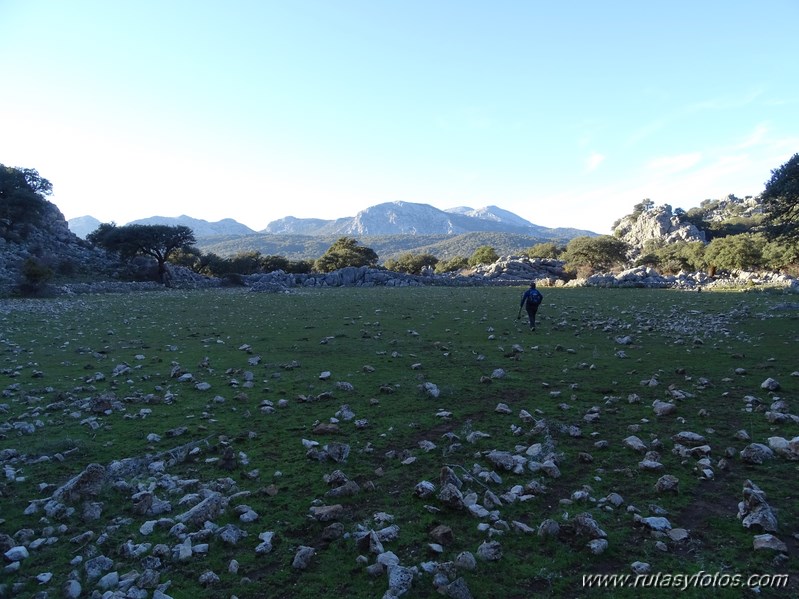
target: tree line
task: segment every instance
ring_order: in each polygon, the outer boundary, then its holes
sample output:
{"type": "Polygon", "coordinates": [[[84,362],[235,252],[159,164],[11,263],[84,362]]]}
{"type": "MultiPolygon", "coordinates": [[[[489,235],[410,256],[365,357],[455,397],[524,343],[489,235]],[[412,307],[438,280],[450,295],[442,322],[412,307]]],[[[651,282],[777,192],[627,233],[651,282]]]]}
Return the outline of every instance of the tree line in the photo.
{"type": "MultiPolygon", "coordinates": [[[[701,271],[769,269],[779,271],[799,272],[799,153],[773,171],[760,197],[764,217],[756,219],[737,219],[711,226],[710,243],[694,242],[663,243],[657,240],[647,241],[634,264],[650,266],[668,275],[681,271],[701,271]]],[[[115,254],[126,262],[143,255],[155,261],[158,281],[169,285],[169,264],[184,266],[199,274],[233,279],[250,274],[279,270],[296,273],[329,272],[350,266],[378,267],[379,257],[374,250],[349,237],[340,237],[318,259],[292,261],[278,255],[263,255],[255,251],[242,252],[228,258],[202,252],[195,247],[196,239],[190,227],[163,225],[118,225],[105,222],[87,236],[87,242],[115,254]]],[[[0,238],[14,242],[23,241],[44,211],[46,195],[52,194],[52,185],[35,170],[0,166],[0,238]]],[[[612,235],[577,237],[562,245],[553,242],[539,243],[527,249],[525,254],[531,258],[552,258],[564,261],[565,270],[579,276],[629,265],[630,246],[612,235]]],[[[385,261],[382,267],[392,271],[414,274],[452,272],[495,262],[499,257],[492,246],[479,246],[470,256],[457,256],[442,260],[429,253],[416,254],[409,252],[385,261]]],[[[676,212],[680,220],[698,225],[705,224],[702,217],[712,207],[704,205],[697,209],[676,212]]],[[[34,262],[23,267],[24,275],[40,280],[48,278],[47,269],[34,262]]],[[[650,199],[634,206],[633,217],[653,207],[650,199]]]]}

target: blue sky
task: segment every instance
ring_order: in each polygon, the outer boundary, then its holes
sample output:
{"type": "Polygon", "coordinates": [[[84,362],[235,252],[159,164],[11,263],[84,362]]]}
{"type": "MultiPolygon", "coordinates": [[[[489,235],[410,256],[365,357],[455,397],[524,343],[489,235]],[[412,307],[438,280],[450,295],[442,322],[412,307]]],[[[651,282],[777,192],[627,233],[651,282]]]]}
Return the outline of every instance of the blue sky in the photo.
{"type": "Polygon", "coordinates": [[[772,172],[799,150],[799,85],[796,36],[799,3],[795,0],[612,1],[395,1],[0,0],[0,52],[3,74],[0,95],[0,163],[36,169],[55,186],[52,198],[67,218],[88,215],[122,224],[141,217],[187,215],[212,221],[231,217],[257,230],[284,216],[338,218],[387,201],[421,202],[441,207],[497,205],[544,227],[576,227],[609,234],[612,223],[644,198],[688,209],[711,197],[758,195],[772,172]]]}

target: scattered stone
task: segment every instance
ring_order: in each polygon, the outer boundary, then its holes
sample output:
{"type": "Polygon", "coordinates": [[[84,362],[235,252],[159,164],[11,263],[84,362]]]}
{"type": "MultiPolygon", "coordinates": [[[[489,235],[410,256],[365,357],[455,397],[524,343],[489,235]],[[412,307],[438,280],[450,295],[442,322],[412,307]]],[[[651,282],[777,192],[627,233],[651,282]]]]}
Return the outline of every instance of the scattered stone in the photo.
{"type": "Polygon", "coordinates": [[[676,404],[655,400],[652,405],[654,412],[656,416],[664,416],[675,413],[677,409],[676,404]]]}
{"type": "Polygon", "coordinates": [[[97,582],[97,589],[108,591],[106,590],[116,589],[119,585],[120,577],[118,572],[112,571],[105,575],[100,578],[97,582]]]}
{"type": "Polygon", "coordinates": [[[661,476],[655,484],[655,490],[660,493],[679,493],[679,479],[672,475],[668,474],[661,476]]]}
{"type": "Polygon", "coordinates": [[[484,541],[478,548],[477,553],[477,557],[485,561],[499,561],[502,557],[502,551],[500,543],[497,541],[484,541]]]}
{"type": "Polygon", "coordinates": [[[589,513],[580,513],[571,522],[574,533],[579,536],[587,537],[591,539],[600,538],[606,538],[607,536],[606,532],[600,528],[599,524],[596,521],[589,513]]]}
{"type": "Polygon", "coordinates": [[[537,534],[539,537],[544,539],[549,538],[557,538],[560,533],[560,526],[557,521],[550,519],[544,519],[538,527],[537,534]]]}
{"type": "Polygon", "coordinates": [[[601,538],[599,539],[593,539],[586,545],[591,552],[595,555],[599,555],[605,552],[609,545],[606,539],[601,538]]]}
{"type": "Polygon", "coordinates": [[[753,465],[759,465],[775,457],[773,451],[766,445],[759,443],[751,443],[741,451],[740,458],[742,462],[753,465]]]}
{"type": "Polygon", "coordinates": [[[644,452],[648,449],[646,446],[638,436],[631,435],[623,440],[623,444],[627,447],[635,451],[640,452],[644,452]]]}
{"type": "Polygon", "coordinates": [[[415,486],[414,491],[415,495],[421,498],[426,498],[431,496],[435,493],[436,489],[435,485],[431,482],[425,480],[420,482],[415,486]]]}
{"type": "Polygon", "coordinates": [[[271,552],[273,548],[273,544],[274,532],[270,531],[266,531],[259,534],[258,537],[262,542],[254,549],[257,554],[266,554],[271,552]]]}
{"type": "Polygon", "coordinates": [[[799,460],[799,435],[790,440],[788,440],[782,437],[775,436],[768,439],[769,448],[773,450],[774,453],[792,461],[799,460]]]}
{"type": "Polygon", "coordinates": [[[72,579],[66,582],[63,587],[63,594],[65,598],[70,599],[77,599],[81,596],[82,592],[82,587],[79,581],[72,579]]]}
{"type": "Polygon", "coordinates": [[[683,528],[673,528],[667,532],[668,537],[673,541],[677,542],[681,542],[686,540],[689,538],[689,534],[687,530],[683,528]]]}
{"type": "Polygon", "coordinates": [[[447,585],[444,590],[445,595],[451,599],[472,599],[472,595],[466,582],[463,577],[459,577],[447,585]]]}
{"type": "Polygon", "coordinates": [[[454,563],[456,567],[465,570],[472,571],[476,569],[477,565],[476,559],[472,553],[467,551],[465,551],[458,554],[455,559],[454,563]]]}
{"type": "Polygon", "coordinates": [[[103,485],[106,481],[106,469],[100,464],[92,463],[87,466],[85,470],[71,479],[53,493],[52,498],[54,501],[68,503],[92,498],[98,495],[103,485]]]}
{"type": "Polygon", "coordinates": [[[654,531],[661,532],[666,532],[672,528],[671,524],[667,518],[659,516],[654,516],[643,518],[637,515],[634,516],[634,521],[654,531]]]}
{"type": "Polygon", "coordinates": [[[4,553],[6,559],[11,562],[17,562],[29,558],[29,552],[25,546],[16,546],[12,547],[4,553]]]}
{"type": "Polygon", "coordinates": [[[685,445],[683,446],[693,447],[706,444],[706,440],[703,436],[693,432],[687,431],[683,431],[674,435],[672,439],[676,444],[685,445]]]}
{"type": "Polygon", "coordinates": [[[316,520],[320,522],[326,522],[338,519],[344,512],[344,507],[340,504],[334,504],[336,505],[324,506],[312,506],[310,509],[310,515],[316,520]]]}
{"type": "Polygon", "coordinates": [[[396,565],[392,565],[388,567],[389,593],[396,597],[403,595],[409,591],[412,585],[414,576],[413,570],[404,566],[396,565]]]}
{"type": "Polygon", "coordinates": [[[776,516],[767,502],[766,494],[750,480],[744,482],[743,493],[743,501],[739,503],[737,517],[741,519],[744,527],[757,529],[767,532],[776,532],[778,528],[777,520],[776,516]]]}
{"type": "Polygon", "coordinates": [[[438,386],[431,382],[426,382],[419,386],[420,390],[428,396],[435,399],[439,397],[440,393],[438,386]]]}
{"type": "Polygon", "coordinates": [[[207,587],[215,585],[220,582],[220,577],[211,570],[208,570],[201,574],[198,580],[202,586],[207,587]]]}
{"type": "Polygon", "coordinates": [[[646,459],[638,463],[641,470],[652,472],[662,471],[664,469],[664,465],[658,461],[646,459]]]}
{"type": "Polygon", "coordinates": [[[438,495],[438,499],[446,506],[455,509],[462,509],[465,507],[464,498],[460,490],[452,483],[449,482],[443,485],[438,495]]]}
{"type": "Polygon", "coordinates": [[[445,546],[450,545],[453,541],[453,531],[449,526],[443,525],[439,525],[429,532],[430,538],[437,543],[445,546]]]}
{"type": "Polygon", "coordinates": [[[222,494],[218,492],[212,492],[211,494],[189,510],[179,515],[175,518],[178,522],[200,526],[206,521],[212,521],[225,510],[226,501],[222,494]]]}
{"type": "Polygon", "coordinates": [[[300,546],[295,555],[292,564],[292,568],[300,570],[304,570],[308,568],[312,558],[315,554],[315,550],[313,547],[305,546],[300,546]]]}
{"type": "Polygon", "coordinates": [[[770,550],[785,553],[788,551],[786,544],[778,538],[771,534],[766,533],[766,534],[755,535],[753,541],[753,546],[754,550],[770,550]]]}

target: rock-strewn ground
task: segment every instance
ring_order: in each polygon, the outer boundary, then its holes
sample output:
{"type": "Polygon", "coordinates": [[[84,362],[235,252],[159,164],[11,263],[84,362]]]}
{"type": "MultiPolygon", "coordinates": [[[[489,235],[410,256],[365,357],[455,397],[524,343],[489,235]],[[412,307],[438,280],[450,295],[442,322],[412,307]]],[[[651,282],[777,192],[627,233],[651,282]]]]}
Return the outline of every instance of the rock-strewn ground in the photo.
{"type": "Polygon", "coordinates": [[[0,596],[79,597],[271,597],[320,595],[467,597],[526,595],[581,596],[583,573],[717,572],[781,574],[796,572],[799,519],[795,507],[799,436],[796,400],[799,366],[790,348],[797,340],[796,308],[775,294],[691,294],[660,290],[547,289],[534,334],[515,320],[520,290],[501,288],[306,289],[276,295],[217,290],[94,296],[3,303],[0,312],[0,423],[3,511],[0,515],[0,552],[4,557],[0,596]]]}

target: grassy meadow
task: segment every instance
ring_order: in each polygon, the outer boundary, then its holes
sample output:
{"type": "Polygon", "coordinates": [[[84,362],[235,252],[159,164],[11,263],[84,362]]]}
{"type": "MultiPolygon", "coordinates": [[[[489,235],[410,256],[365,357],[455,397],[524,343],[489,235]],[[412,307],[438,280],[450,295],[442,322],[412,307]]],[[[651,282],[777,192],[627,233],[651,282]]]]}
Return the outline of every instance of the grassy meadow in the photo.
{"type": "MultiPolygon", "coordinates": [[[[164,559],[160,579],[171,597],[383,597],[388,577],[369,575],[357,556],[375,559],[352,538],[358,527],[378,529],[374,514],[392,515],[400,535],[384,544],[406,566],[448,561],[488,540],[499,540],[503,558],[458,571],[475,598],[642,596],[641,589],[590,590],[581,584],[584,573],[630,574],[633,561],[647,562],[654,573],[792,574],[789,590],[761,589],[760,597],[799,595],[799,463],[779,456],[761,465],[746,465],[736,455],[750,443],[799,436],[799,424],[771,424],[764,414],[778,396],[792,413],[799,413],[799,314],[796,297],[773,291],[702,293],[633,289],[545,289],[536,332],[517,319],[520,288],[303,289],[287,295],[250,293],[242,290],[174,291],[2,302],[0,312],[0,450],[16,449],[20,455],[0,481],[0,534],[31,529],[30,537],[55,536],[58,541],[35,548],[16,572],[0,571],[0,584],[24,583],[23,597],[43,591],[57,597],[76,556],[108,555],[121,574],[142,569],[141,558],[126,557],[118,548],[125,542],[179,544],[164,526],[145,536],[138,530],[151,516],[135,513],[129,493],[109,485],[101,491],[102,518],[85,519],[81,507],[62,521],[24,513],[32,500],[44,498],[90,464],[158,454],[192,441],[204,441],[190,458],[166,469],[168,474],[239,492],[215,524],[235,523],[249,534],[234,547],[210,537],[208,552],[178,564],[164,559]],[[437,485],[443,466],[449,466],[482,501],[487,488],[498,496],[538,480],[536,497],[496,507],[509,530],[481,531],[477,525],[491,520],[446,507],[436,496],[417,498],[413,488],[424,479],[437,485]],[[753,535],[736,516],[747,478],[764,490],[780,522],[777,536],[789,546],[787,560],[771,550],[753,551],[753,535]],[[535,443],[554,453],[561,477],[526,470],[521,474],[501,470],[486,457],[492,449],[522,455],[535,443]],[[702,434],[711,448],[713,479],[703,481],[696,459],[674,454],[672,436],[683,430],[702,434]],[[608,550],[595,556],[567,523],[587,511],[607,534],[608,550]],[[342,503],[344,536],[331,539],[322,533],[329,524],[308,517],[311,505],[342,503]],[[635,510],[643,517],[664,514],[673,527],[687,529],[688,539],[676,542],[634,523],[635,510]],[[349,458],[340,463],[310,459],[302,440],[350,445],[349,458]],[[329,498],[325,477],[339,469],[362,490],[351,497],[329,498]],[[662,472],[641,470],[642,455],[623,444],[633,434],[659,455],[662,472]],[[543,538],[510,523],[522,523],[534,530],[547,518],[562,525],[559,538],[543,538]],[[303,544],[317,550],[306,571],[291,568],[295,552],[303,544]],[[430,532],[441,524],[452,528],[441,554],[433,552],[430,532]],[[664,473],[679,478],[679,493],[662,494],[653,486],[664,473]],[[259,556],[254,549],[263,531],[274,531],[274,550],[259,556]],[[244,503],[260,516],[254,523],[240,523],[235,506],[244,503]],[[651,407],[654,400],[675,402],[676,413],[657,417],[651,407]],[[197,578],[212,569],[221,580],[204,589],[197,578]],[[782,389],[770,394],[760,384],[771,376],[782,389]],[[222,458],[231,446],[239,461],[231,469],[222,458]],[[481,470],[498,473],[501,483],[475,475],[481,470]],[[602,500],[614,492],[624,500],[619,507],[602,500]],[[62,524],[67,528],[48,536],[42,529],[62,524]],[[89,529],[95,533],[90,540],[70,541],[89,529]],[[437,398],[424,391],[424,383],[436,385],[437,398]],[[54,573],[47,584],[35,580],[43,572],[54,573]],[[335,418],[338,430],[318,429],[335,418]],[[238,573],[227,570],[234,557],[239,563],[238,573]],[[727,451],[728,469],[717,467],[727,451]],[[503,402],[511,413],[494,411],[503,402]],[[743,428],[752,441],[737,438],[743,428]]],[[[178,497],[159,491],[156,474],[130,481],[173,503],[169,518],[183,511],[178,497]]],[[[407,596],[438,597],[432,574],[423,573],[407,596]]],[[[741,597],[752,592],[715,588],[712,596],[741,597]]],[[[647,589],[645,596],[671,596],[676,591],[647,589]]],[[[708,596],[708,589],[688,589],[684,597],[708,596]]],[[[85,597],[94,587],[82,579],[85,597]]]]}

